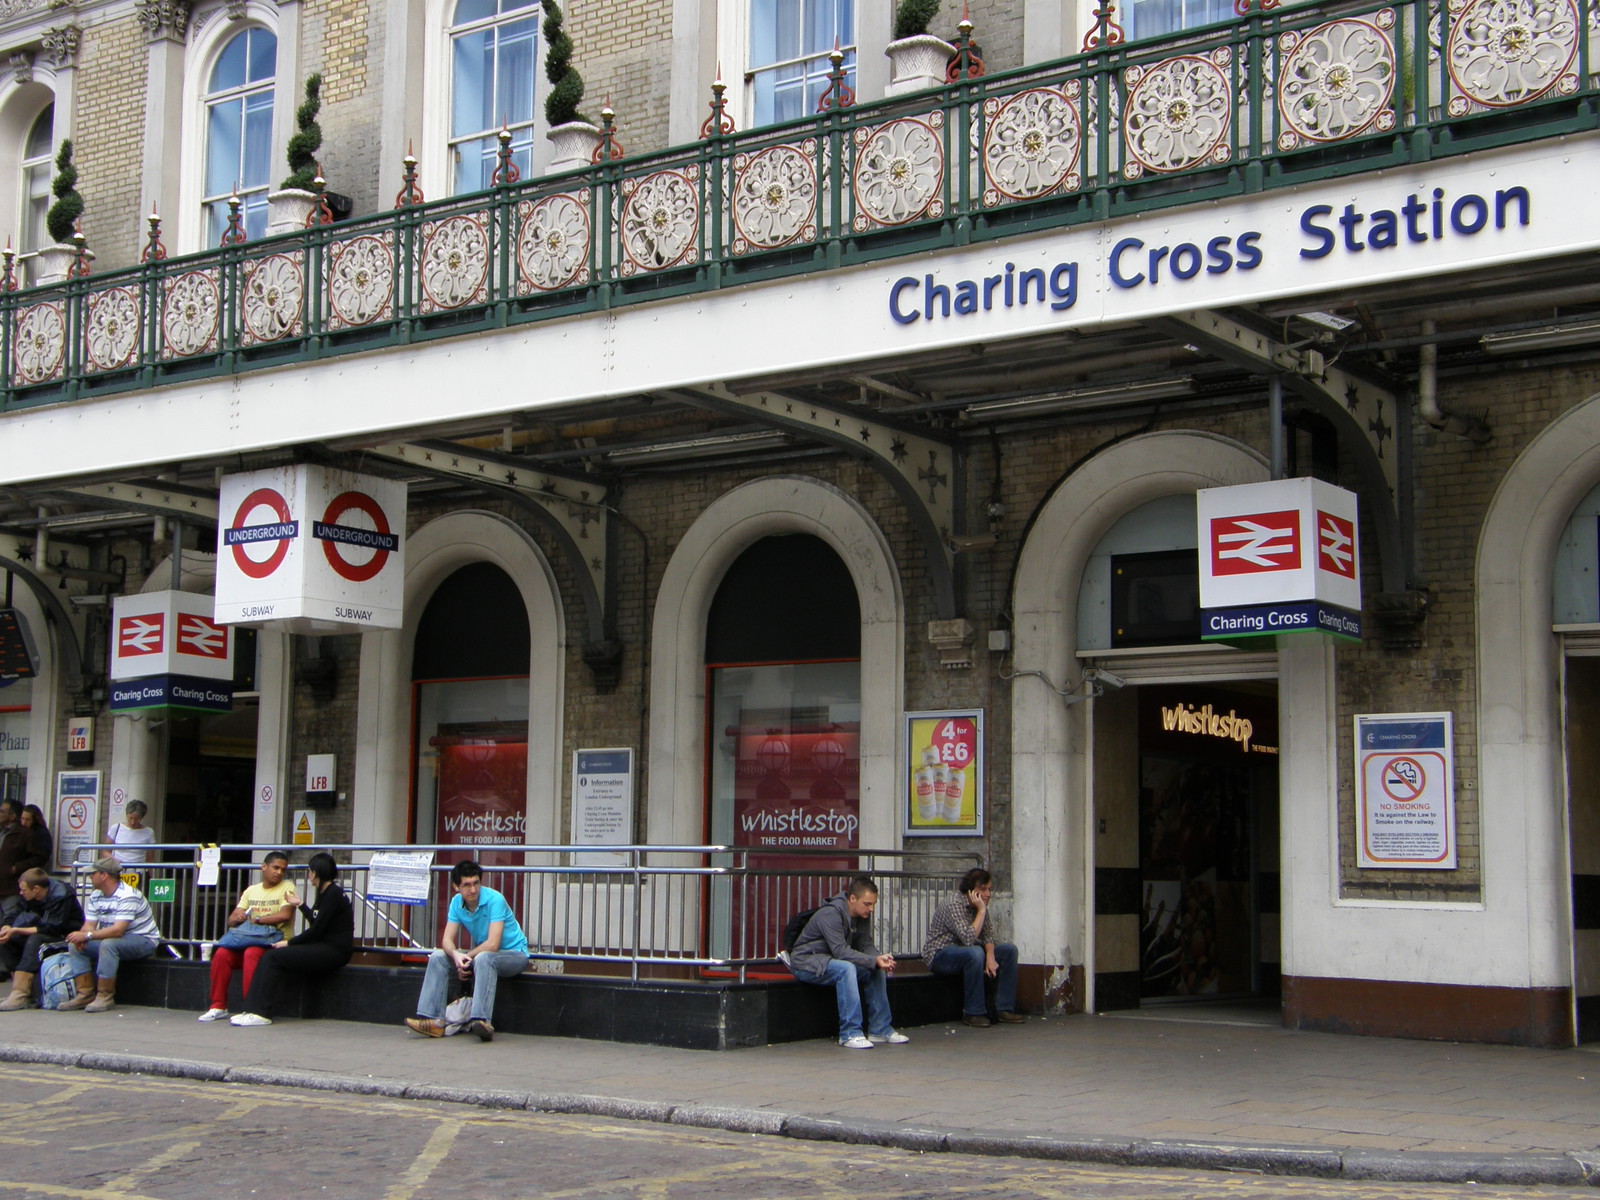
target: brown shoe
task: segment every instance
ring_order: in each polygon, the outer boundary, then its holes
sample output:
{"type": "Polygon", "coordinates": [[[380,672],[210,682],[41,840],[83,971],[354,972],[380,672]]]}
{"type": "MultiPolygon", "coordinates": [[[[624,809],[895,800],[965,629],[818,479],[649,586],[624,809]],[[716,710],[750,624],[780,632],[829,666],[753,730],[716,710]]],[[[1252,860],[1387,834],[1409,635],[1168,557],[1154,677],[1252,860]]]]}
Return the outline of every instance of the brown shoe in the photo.
{"type": "Polygon", "coordinates": [[[425,1037],[436,1038],[444,1036],[444,1026],[441,1020],[419,1017],[405,1019],[405,1026],[413,1032],[425,1037]]]}
{"type": "Polygon", "coordinates": [[[98,994],[85,1006],[84,1011],[91,1013],[103,1012],[115,1007],[116,1002],[114,997],[116,985],[115,979],[99,979],[98,984],[98,994]]]}
{"type": "Polygon", "coordinates": [[[476,1035],[481,1041],[486,1042],[492,1041],[494,1036],[494,1028],[489,1020],[476,1019],[467,1023],[466,1030],[476,1035]]]}
{"type": "Polygon", "coordinates": [[[992,1023],[986,1015],[969,1015],[963,1014],[962,1021],[969,1026],[976,1028],[986,1028],[990,1027],[992,1023]]]}
{"type": "Polygon", "coordinates": [[[17,971],[13,976],[11,993],[0,1004],[0,1011],[14,1011],[31,1007],[33,1002],[32,995],[35,975],[31,973],[17,971]]]}
{"type": "Polygon", "coordinates": [[[73,998],[60,1004],[58,1011],[81,1010],[85,1009],[96,999],[96,978],[91,973],[74,977],[73,985],[75,992],[73,998]]]}
{"type": "Polygon", "coordinates": [[[1014,1012],[999,1012],[997,1015],[999,1022],[1005,1024],[1019,1024],[1024,1023],[1028,1020],[1025,1015],[1014,1012]]]}

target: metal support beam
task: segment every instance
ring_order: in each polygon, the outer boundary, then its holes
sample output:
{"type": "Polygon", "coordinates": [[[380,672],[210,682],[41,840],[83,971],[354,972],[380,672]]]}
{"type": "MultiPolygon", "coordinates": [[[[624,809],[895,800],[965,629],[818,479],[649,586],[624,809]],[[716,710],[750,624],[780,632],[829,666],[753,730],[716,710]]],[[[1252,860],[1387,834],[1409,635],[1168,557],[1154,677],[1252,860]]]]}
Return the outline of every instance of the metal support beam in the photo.
{"type": "Polygon", "coordinates": [[[961,520],[965,467],[955,445],[860,413],[766,391],[739,394],[720,383],[664,392],[673,399],[722,414],[750,420],[830,445],[874,466],[902,499],[922,542],[938,616],[942,620],[956,619],[955,557],[950,538],[962,533],[961,520]]]}
{"type": "Polygon", "coordinates": [[[1268,375],[1281,377],[1283,387],[1301,397],[1309,406],[1332,423],[1361,478],[1360,494],[1373,519],[1384,592],[1399,592],[1408,586],[1404,540],[1397,516],[1397,495],[1400,487],[1399,458],[1393,442],[1401,409],[1393,392],[1324,362],[1314,348],[1287,344],[1221,314],[1206,310],[1196,310],[1149,322],[1183,343],[1196,343],[1210,353],[1268,375]]]}
{"type": "Polygon", "coordinates": [[[144,512],[190,524],[215,526],[218,521],[218,498],[214,492],[205,492],[160,481],[132,481],[50,486],[48,495],[102,505],[114,510],[144,512]]]}
{"type": "Polygon", "coordinates": [[[609,566],[611,534],[607,487],[591,478],[560,475],[528,464],[527,460],[431,441],[386,443],[366,448],[359,453],[405,466],[421,474],[468,483],[508,497],[539,520],[570,564],[584,603],[588,645],[609,641],[613,624],[609,566]]]}

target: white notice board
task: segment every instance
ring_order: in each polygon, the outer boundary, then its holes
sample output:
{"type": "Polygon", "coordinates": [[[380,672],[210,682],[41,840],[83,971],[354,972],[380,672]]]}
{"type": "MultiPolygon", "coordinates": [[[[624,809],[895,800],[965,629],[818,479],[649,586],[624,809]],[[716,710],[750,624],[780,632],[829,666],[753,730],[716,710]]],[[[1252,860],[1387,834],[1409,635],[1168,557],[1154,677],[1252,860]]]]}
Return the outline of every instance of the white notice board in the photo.
{"type": "Polygon", "coordinates": [[[1457,856],[1455,829],[1453,764],[1453,719],[1449,712],[1357,715],[1355,721],[1355,769],[1359,868],[1438,870],[1455,868],[1457,856]]]}

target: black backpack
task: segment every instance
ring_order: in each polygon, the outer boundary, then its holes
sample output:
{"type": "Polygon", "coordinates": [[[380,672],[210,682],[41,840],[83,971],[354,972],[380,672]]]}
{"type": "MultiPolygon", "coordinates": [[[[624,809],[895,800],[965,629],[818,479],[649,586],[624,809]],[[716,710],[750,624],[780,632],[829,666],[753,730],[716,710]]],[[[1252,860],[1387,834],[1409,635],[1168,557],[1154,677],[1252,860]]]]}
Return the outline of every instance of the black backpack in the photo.
{"type": "Polygon", "coordinates": [[[782,950],[791,951],[812,918],[819,910],[821,906],[815,906],[795,913],[789,918],[784,927],[782,937],[782,950]]]}

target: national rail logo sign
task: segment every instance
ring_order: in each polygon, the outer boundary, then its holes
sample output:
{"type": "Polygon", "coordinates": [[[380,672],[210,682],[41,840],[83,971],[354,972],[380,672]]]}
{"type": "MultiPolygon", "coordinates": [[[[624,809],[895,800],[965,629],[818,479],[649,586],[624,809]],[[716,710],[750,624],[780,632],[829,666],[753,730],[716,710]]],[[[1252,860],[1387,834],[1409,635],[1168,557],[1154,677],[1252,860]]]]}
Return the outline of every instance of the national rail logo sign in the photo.
{"type": "Polygon", "coordinates": [[[111,680],[139,680],[174,674],[210,681],[232,682],[233,674],[230,631],[212,619],[213,597],[195,593],[164,590],[117,597],[114,603],[111,670],[111,680]]]}
{"type": "Polygon", "coordinates": [[[219,530],[216,620],[223,625],[246,624],[292,632],[328,633],[357,628],[399,628],[401,621],[406,490],[402,483],[306,464],[223,478],[220,507],[227,524],[219,530]]]}
{"type": "Polygon", "coordinates": [[[1314,479],[1290,479],[1198,491],[1196,496],[1203,640],[1248,643],[1250,639],[1293,633],[1319,633],[1356,641],[1361,634],[1357,507],[1355,494],[1314,479]]]}

